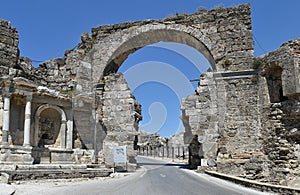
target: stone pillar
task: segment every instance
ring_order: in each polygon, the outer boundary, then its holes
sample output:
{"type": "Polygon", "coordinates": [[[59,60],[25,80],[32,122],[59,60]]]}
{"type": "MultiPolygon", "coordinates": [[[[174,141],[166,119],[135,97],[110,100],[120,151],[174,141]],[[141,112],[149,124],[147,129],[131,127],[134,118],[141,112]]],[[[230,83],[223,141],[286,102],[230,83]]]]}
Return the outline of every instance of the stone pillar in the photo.
{"type": "Polygon", "coordinates": [[[2,143],[3,145],[7,145],[8,143],[9,124],[10,122],[10,95],[5,95],[4,98],[4,102],[3,109],[4,107],[3,114],[3,119],[2,136],[2,143]]]}
{"type": "Polygon", "coordinates": [[[31,104],[32,96],[30,95],[26,97],[25,115],[24,130],[24,139],[23,146],[30,146],[30,133],[31,117],[31,104]]]}
{"type": "Polygon", "coordinates": [[[61,148],[66,148],[66,122],[67,122],[66,120],[62,120],[61,123],[61,127],[60,131],[61,137],[61,142],[60,144],[61,148]]]}
{"type": "Polygon", "coordinates": [[[73,115],[68,119],[67,124],[67,146],[66,144],[67,149],[72,149],[73,141],[73,115]]]}

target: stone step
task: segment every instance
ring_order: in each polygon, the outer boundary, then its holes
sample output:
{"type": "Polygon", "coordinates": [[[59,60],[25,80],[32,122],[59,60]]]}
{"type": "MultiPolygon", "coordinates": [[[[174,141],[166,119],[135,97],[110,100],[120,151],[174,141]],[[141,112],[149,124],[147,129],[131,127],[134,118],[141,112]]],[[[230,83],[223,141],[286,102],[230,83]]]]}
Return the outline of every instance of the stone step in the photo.
{"type": "Polygon", "coordinates": [[[9,174],[9,182],[12,182],[20,180],[39,179],[57,179],[84,178],[105,177],[109,176],[112,172],[112,170],[106,168],[101,165],[75,165],[71,164],[67,165],[65,164],[61,165],[45,164],[42,165],[41,164],[37,165],[19,165],[15,166],[15,169],[8,170],[8,169],[4,170],[0,170],[0,172],[9,174]]]}

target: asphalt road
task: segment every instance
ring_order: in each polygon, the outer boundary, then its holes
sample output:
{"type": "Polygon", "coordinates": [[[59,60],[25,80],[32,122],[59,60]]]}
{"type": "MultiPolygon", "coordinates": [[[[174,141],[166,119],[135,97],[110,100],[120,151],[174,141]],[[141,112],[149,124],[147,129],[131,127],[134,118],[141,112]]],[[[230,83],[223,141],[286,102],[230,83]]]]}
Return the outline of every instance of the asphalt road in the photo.
{"type": "Polygon", "coordinates": [[[188,194],[215,195],[255,194],[266,194],[249,189],[240,186],[232,183],[203,174],[198,174],[193,171],[187,169],[183,166],[156,159],[141,157],[136,157],[141,167],[137,172],[128,176],[116,179],[111,179],[103,181],[93,181],[74,184],[59,184],[55,186],[47,187],[41,185],[40,187],[28,193],[25,189],[30,190],[30,188],[22,188],[22,186],[18,186],[17,194],[53,194],[57,195],[62,194],[82,195],[87,194],[101,194],[122,195],[126,194],[135,195],[149,195],[153,194],[157,195],[168,194],[175,195],[180,194],[184,195],[188,194]]]}

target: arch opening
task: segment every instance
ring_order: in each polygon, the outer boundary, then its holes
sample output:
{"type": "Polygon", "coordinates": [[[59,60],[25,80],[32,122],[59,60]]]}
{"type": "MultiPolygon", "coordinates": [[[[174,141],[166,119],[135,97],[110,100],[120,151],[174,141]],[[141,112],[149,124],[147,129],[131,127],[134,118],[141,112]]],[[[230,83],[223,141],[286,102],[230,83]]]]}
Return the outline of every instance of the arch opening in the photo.
{"type": "Polygon", "coordinates": [[[159,42],[159,43],[148,45],[138,50],[131,55],[119,66],[114,66],[119,68],[119,72],[123,73],[131,91],[142,106],[142,115],[144,119],[140,123],[140,130],[145,130],[152,133],[158,133],[165,137],[171,136],[185,130],[181,120],[181,113],[180,108],[182,99],[194,94],[201,73],[211,70],[211,64],[204,55],[194,48],[185,44],[181,44],[173,42],[159,42]]]}

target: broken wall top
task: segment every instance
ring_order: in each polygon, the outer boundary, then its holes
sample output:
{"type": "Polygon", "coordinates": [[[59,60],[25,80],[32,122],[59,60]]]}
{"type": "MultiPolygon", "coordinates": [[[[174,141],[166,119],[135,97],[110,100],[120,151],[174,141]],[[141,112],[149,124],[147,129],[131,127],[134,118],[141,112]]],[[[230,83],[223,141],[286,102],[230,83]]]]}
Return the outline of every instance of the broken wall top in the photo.
{"type": "Polygon", "coordinates": [[[16,64],[18,60],[19,54],[18,45],[19,41],[18,40],[19,36],[17,30],[14,28],[12,28],[10,22],[4,20],[0,20],[0,70],[1,76],[8,74],[8,68],[14,67],[16,64]]]}
{"type": "Polygon", "coordinates": [[[293,96],[300,93],[300,38],[292,40],[285,43],[278,49],[260,57],[263,63],[262,72],[263,75],[268,75],[272,74],[272,68],[280,67],[282,69],[282,73],[281,77],[282,81],[283,95],[286,96],[293,96]]]}

